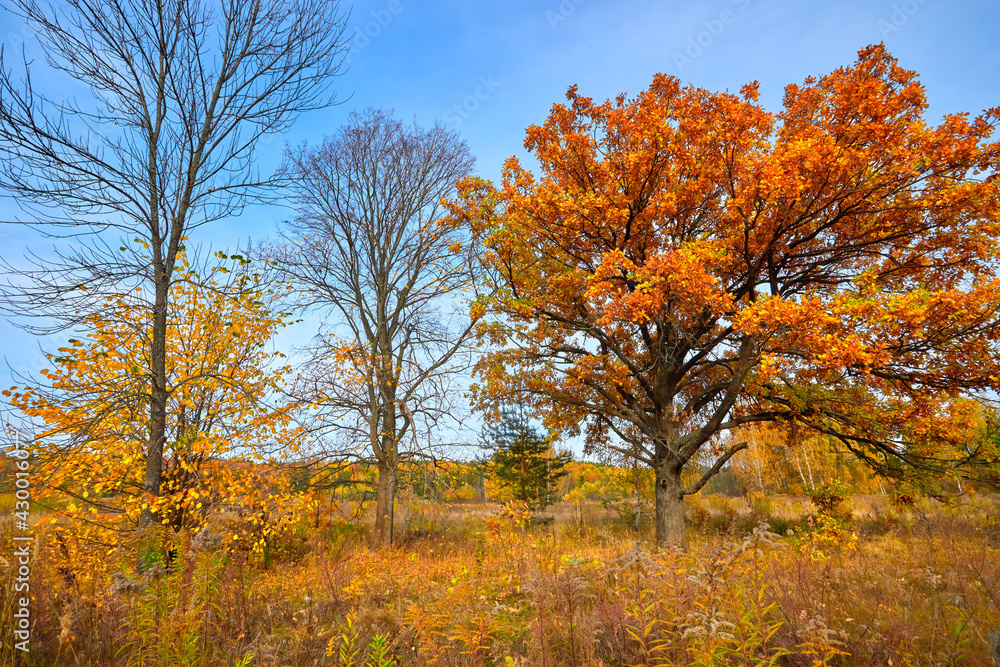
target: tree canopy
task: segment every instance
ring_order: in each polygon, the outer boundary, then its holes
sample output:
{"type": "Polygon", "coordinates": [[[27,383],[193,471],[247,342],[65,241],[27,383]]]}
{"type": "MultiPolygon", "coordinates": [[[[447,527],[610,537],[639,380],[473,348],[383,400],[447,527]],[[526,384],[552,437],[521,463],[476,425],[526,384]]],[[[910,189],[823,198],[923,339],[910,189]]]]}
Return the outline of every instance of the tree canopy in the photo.
{"type": "Polygon", "coordinates": [[[926,120],[927,100],[916,73],[903,69],[882,46],[870,46],[849,66],[786,88],[781,112],[771,113],[758,104],[758,84],[745,85],[740,94],[710,92],[659,74],[641,94],[598,103],[570,88],[566,104],[556,104],[544,124],[528,128],[525,144],[540,164],[538,177],[510,157],[498,187],[479,178],[464,181],[453,209],[481,241],[497,292],[478,307],[495,315],[478,333],[498,346],[479,363],[476,401],[495,409],[515,395],[529,403],[550,427],[566,432],[585,431],[590,447],[616,447],[657,471],[657,540],[684,544],[683,496],[695,492],[745,445],[728,437],[729,431],[754,422],[780,422],[827,435],[887,476],[951,469],[985,453],[962,450],[977,407],[972,398],[992,392],[1000,375],[997,259],[1000,252],[1000,200],[996,173],[1000,146],[991,139],[1000,110],[946,116],[936,127],[926,120]],[[716,459],[698,481],[683,486],[680,472],[706,451],[716,459]]]}
{"type": "MultiPolygon", "coordinates": [[[[271,349],[271,338],[286,324],[287,318],[277,307],[281,291],[242,259],[230,271],[225,260],[199,277],[182,254],[180,261],[187,271],[172,286],[166,333],[167,423],[160,494],[149,494],[144,483],[149,434],[147,410],[152,390],[151,363],[147,345],[154,322],[140,294],[119,296],[102,315],[90,314],[77,337],[48,357],[54,367],[40,371],[46,382],[3,391],[21,412],[40,426],[36,435],[36,499],[57,507],[69,505],[46,520],[70,517],[79,533],[97,535],[101,542],[112,543],[108,532],[135,530],[144,512],[174,530],[202,528],[209,514],[241,508],[249,498],[268,497],[270,486],[262,463],[293,453],[301,433],[295,422],[296,405],[279,403],[291,370],[281,353],[271,349]]],[[[257,502],[273,505],[281,503],[272,497],[257,502]]]]}

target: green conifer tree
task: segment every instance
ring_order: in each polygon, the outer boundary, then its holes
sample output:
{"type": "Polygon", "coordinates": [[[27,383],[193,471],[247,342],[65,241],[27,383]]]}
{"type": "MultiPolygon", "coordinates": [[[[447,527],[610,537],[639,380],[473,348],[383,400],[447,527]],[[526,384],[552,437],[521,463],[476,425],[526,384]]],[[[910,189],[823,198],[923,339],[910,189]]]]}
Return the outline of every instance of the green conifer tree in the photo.
{"type": "Polygon", "coordinates": [[[557,501],[556,487],[558,480],[566,475],[565,466],[572,458],[572,453],[568,451],[555,452],[550,438],[543,435],[531,424],[522,409],[505,408],[498,422],[485,425],[482,435],[482,447],[490,453],[486,466],[488,478],[492,486],[500,490],[499,500],[521,500],[535,510],[543,509],[557,501]]]}

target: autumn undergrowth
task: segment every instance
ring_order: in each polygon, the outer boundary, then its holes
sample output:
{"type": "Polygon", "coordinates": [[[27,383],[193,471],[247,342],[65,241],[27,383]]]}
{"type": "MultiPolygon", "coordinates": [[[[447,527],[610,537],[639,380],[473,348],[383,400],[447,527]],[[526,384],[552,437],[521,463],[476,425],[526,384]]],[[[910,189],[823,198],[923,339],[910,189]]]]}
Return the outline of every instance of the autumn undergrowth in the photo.
{"type": "MultiPolygon", "coordinates": [[[[555,508],[553,522],[541,522],[523,507],[474,505],[411,508],[413,519],[390,551],[372,552],[366,546],[366,524],[330,520],[293,522],[275,541],[269,560],[226,543],[213,526],[175,538],[173,552],[138,575],[129,550],[85,543],[51,527],[39,531],[32,575],[33,650],[25,664],[106,665],[546,665],[989,665],[988,632],[1000,626],[1000,522],[996,499],[977,497],[948,505],[922,500],[899,505],[881,497],[851,497],[824,508],[806,498],[690,498],[689,553],[654,549],[650,535],[595,504],[584,510],[555,508]]],[[[13,607],[11,591],[5,589],[0,603],[5,625],[13,607]]],[[[13,533],[7,523],[0,525],[0,539],[8,545],[13,533]]],[[[2,559],[3,577],[14,571],[10,559],[2,559]]],[[[8,665],[14,657],[6,644],[0,655],[8,665]]]]}

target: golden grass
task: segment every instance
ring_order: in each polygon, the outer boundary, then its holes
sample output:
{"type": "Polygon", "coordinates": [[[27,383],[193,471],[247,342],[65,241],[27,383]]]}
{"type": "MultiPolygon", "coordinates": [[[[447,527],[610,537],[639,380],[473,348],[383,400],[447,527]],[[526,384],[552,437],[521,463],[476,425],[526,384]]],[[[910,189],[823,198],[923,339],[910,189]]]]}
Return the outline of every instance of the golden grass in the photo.
{"type": "MultiPolygon", "coordinates": [[[[365,546],[366,525],[325,518],[319,527],[303,518],[282,535],[270,567],[242,552],[227,552],[205,536],[181,536],[173,568],[135,577],[129,549],[110,550],[42,533],[33,573],[33,664],[147,665],[635,665],[992,665],[987,633],[1000,625],[1000,526],[995,499],[977,498],[953,506],[925,503],[899,510],[881,497],[851,497],[836,518],[817,516],[803,498],[692,498],[689,554],[653,550],[648,529],[639,534],[600,505],[574,506],[552,508],[553,522],[526,527],[517,512],[497,516],[495,506],[413,505],[399,511],[400,540],[392,551],[372,553],[365,546]]],[[[11,527],[4,521],[0,543],[10,546],[11,527]]],[[[0,610],[9,609],[9,591],[0,602],[0,610]]]]}

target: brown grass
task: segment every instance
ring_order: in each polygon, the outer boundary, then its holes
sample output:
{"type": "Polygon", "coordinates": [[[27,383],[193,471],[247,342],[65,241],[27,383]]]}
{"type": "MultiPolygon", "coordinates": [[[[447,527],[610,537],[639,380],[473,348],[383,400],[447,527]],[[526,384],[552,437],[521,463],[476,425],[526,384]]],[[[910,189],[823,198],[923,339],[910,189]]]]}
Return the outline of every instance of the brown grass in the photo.
{"type": "MultiPolygon", "coordinates": [[[[367,525],[327,519],[317,528],[305,518],[289,527],[275,546],[271,565],[202,537],[181,536],[174,566],[135,578],[130,546],[110,549],[40,532],[32,582],[32,664],[97,665],[633,665],[991,665],[987,635],[1000,625],[1000,523],[995,499],[978,497],[949,507],[920,501],[912,508],[896,508],[883,497],[851,497],[835,517],[818,516],[804,498],[691,498],[690,554],[653,550],[647,529],[637,535],[616,513],[595,504],[580,506],[555,506],[551,521],[526,526],[515,512],[497,517],[496,506],[414,504],[399,511],[400,543],[390,552],[372,553],[365,547],[367,525]]],[[[6,589],[0,604],[5,629],[10,625],[11,593],[6,589]]],[[[8,555],[12,534],[10,522],[0,523],[0,543],[8,555]]],[[[6,632],[0,662],[11,665],[10,635],[6,632]]],[[[12,563],[0,560],[5,581],[12,563]]]]}

